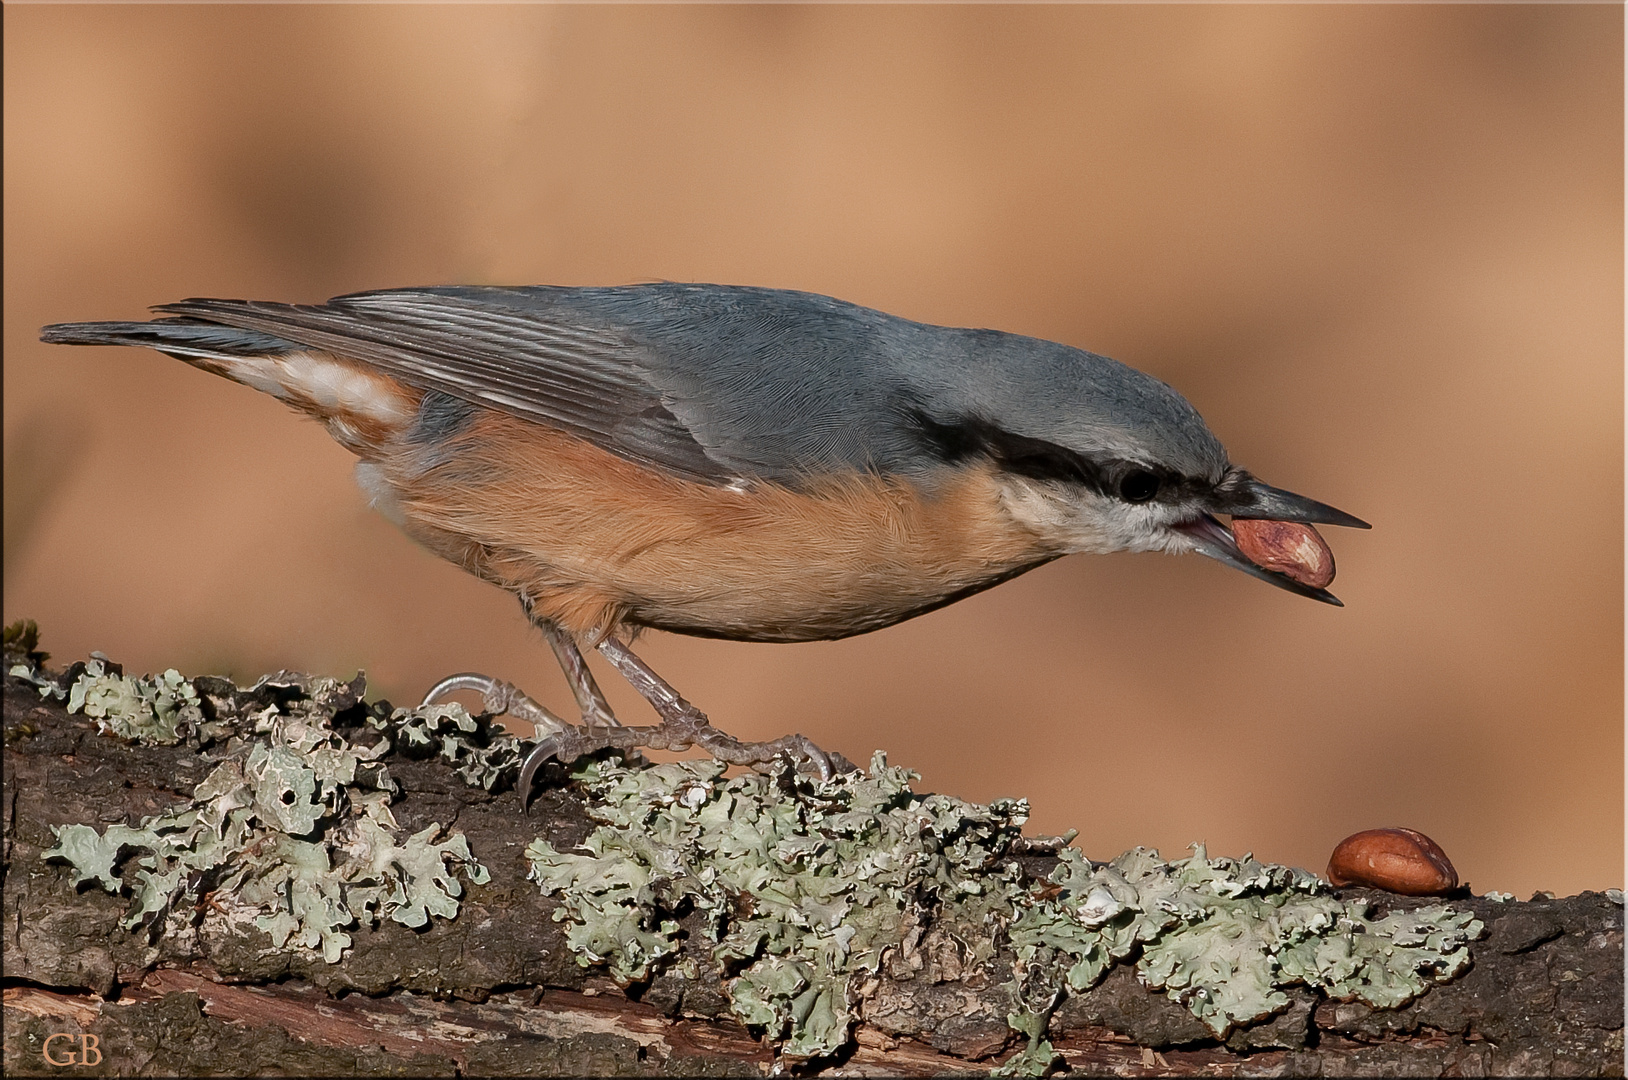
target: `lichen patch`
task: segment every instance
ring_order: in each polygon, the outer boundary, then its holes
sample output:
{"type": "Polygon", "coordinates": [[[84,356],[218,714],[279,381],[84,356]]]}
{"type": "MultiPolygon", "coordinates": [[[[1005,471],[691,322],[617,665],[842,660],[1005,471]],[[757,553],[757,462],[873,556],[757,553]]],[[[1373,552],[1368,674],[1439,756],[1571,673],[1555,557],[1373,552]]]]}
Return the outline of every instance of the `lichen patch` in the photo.
{"type": "MultiPolygon", "coordinates": [[[[948,908],[995,926],[997,947],[1010,950],[1011,1027],[1027,1037],[1027,1045],[1002,1068],[1014,1074],[1043,1071],[1055,1056],[1044,1037],[1047,1019],[1065,994],[1090,989],[1115,962],[1133,963],[1141,980],[1186,1006],[1218,1037],[1288,1007],[1287,987],[1301,984],[1378,1007],[1395,1007],[1464,970],[1481,923],[1442,904],[1375,917],[1366,903],[1336,898],[1313,874],[1252,859],[1210,858],[1201,845],[1186,860],[1164,861],[1155,852],[1137,848],[1105,864],[1065,847],[1048,882],[1027,880],[1015,857],[1028,807],[1019,799],[981,805],[911,790],[914,775],[876,755],[869,769],[818,782],[790,770],[725,778],[722,764],[696,761],[633,768],[613,758],[582,762],[575,772],[598,826],[575,851],[559,851],[540,838],[526,849],[533,881],[562,901],[555,914],[581,964],[606,967],[623,984],[647,979],[682,959],[684,925],[699,925],[738,1019],[761,1030],[792,1059],[832,1055],[846,1046],[871,977],[918,946],[923,928],[948,908]]],[[[999,958],[991,954],[955,958],[962,973],[999,971],[999,958]]]]}
{"type": "Polygon", "coordinates": [[[350,930],[389,919],[413,928],[458,915],[463,878],[478,885],[489,878],[462,834],[435,824],[404,838],[388,807],[397,788],[379,759],[391,747],[391,737],[419,746],[439,735],[440,747],[476,785],[519,763],[512,736],[485,747],[457,737],[477,726],[459,706],[365,714],[363,727],[386,733],[370,746],[334,727],[335,712],[360,704],[361,683],[283,675],[264,678],[250,690],[272,689],[276,701],[236,722],[205,722],[197,688],[172,671],[157,678],[129,678],[94,659],[66,690],[41,676],[31,681],[97,719],[105,734],[160,743],[224,741],[225,758],[195,787],[191,799],[133,826],[116,824],[101,832],[86,824],[53,825],[57,843],[41,857],[72,864],[76,880],[131,897],[122,926],[158,928],[172,913],[202,905],[237,921],[249,919],[270,937],[272,948],[314,951],[336,964],[352,942],[350,930]],[[134,873],[122,877],[116,870],[127,854],[136,854],[134,873]]]}

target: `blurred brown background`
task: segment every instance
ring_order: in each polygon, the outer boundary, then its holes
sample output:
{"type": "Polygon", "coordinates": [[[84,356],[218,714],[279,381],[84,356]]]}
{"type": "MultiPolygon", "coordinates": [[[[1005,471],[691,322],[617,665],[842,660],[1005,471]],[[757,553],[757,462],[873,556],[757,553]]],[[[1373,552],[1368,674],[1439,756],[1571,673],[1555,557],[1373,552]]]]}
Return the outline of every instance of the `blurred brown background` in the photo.
{"type": "MultiPolygon", "coordinates": [[[[752,738],[798,730],[859,760],[877,746],[924,774],[922,787],[978,799],[1027,793],[1038,830],[1075,828],[1098,858],[1141,843],[1178,855],[1191,840],[1320,869],[1335,841],[1358,828],[1404,824],[1435,836],[1476,889],[1572,891],[1623,885],[1623,13],[1621,7],[153,7],[5,7],[5,618],[36,617],[59,660],[103,649],[132,668],[253,676],[282,666],[371,676],[375,690],[400,701],[452,670],[479,669],[519,682],[563,710],[570,700],[546,650],[510,598],[421,552],[364,507],[344,450],[270,399],[152,353],[43,347],[35,333],[47,321],[143,317],[145,305],[197,295],[312,301],[363,288],[444,283],[618,283],[667,277],[817,290],[921,320],[1016,330],[1103,351],[1170,381],[1197,405],[1241,465],[1375,522],[1372,533],[1331,530],[1345,611],[1308,602],[1196,557],[1073,557],[913,623],[843,643],[764,647],[651,635],[646,656],[725,728],[752,738]]],[[[618,680],[606,679],[627,714],[641,715],[618,680]]]]}

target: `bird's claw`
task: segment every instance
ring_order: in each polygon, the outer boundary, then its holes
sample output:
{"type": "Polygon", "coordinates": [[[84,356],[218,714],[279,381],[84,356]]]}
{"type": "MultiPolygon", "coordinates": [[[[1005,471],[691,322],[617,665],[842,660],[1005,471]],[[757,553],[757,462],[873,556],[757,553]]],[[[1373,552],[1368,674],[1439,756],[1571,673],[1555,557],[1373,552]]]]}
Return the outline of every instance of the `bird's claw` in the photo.
{"type": "Polygon", "coordinates": [[[730,765],[761,766],[784,756],[806,767],[825,782],[838,773],[855,771],[855,765],[839,754],[828,754],[799,733],[766,742],[746,743],[712,726],[706,715],[687,701],[614,636],[605,636],[596,647],[655,709],[663,721],[656,726],[628,727],[620,725],[593,681],[574,642],[549,622],[537,619],[524,595],[521,602],[548,637],[582,708],[582,725],[568,723],[510,684],[478,673],[461,673],[442,680],[424,697],[425,706],[457,690],[479,692],[490,715],[513,715],[532,722],[541,737],[523,759],[517,784],[524,814],[536,773],[550,758],[566,764],[602,750],[619,750],[627,761],[642,761],[638,749],[683,751],[695,746],[730,765]]]}
{"type": "Polygon", "coordinates": [[[483,708],[488,715],[494,716],[510,715],[533,724],[539,731],[555,732],[571,728],[570,724],[512,684],[479,673],[465,672],[444,678],[429,690],[420,704],[421,708],[435,703],[454,692],[471,691],[480,694],[483,708]]]}
{"type": "Polygon", "coordinates": [[[518,783],[523,813],[527,811],[533,781],[538,770],[551,758],[565,763],[599,751],[613,749],[629,754],[640,749],[680,751],[696,746],[727,764],[754,766],[769,764],[783,755],[810,768],[824,782],[840,772],[855,771],[855,766],[840,754],[827,754],[804,736],[796,734],[769,741],[753,743],[744,742],[713,727],[705,715],[691,707],[655,726],[641,727],[624,726],[591,728],[574,726],[548,735],[531,749],[522,763],[518,783]]]}

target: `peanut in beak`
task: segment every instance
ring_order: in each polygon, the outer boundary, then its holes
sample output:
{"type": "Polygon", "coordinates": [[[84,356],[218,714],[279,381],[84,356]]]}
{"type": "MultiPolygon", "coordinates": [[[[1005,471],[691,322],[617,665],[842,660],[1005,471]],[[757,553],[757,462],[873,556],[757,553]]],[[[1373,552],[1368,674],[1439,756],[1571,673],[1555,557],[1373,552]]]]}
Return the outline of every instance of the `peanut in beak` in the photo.
{"type": "Polygon", "coordinates": [[[1335,565],[1332,552],[1315,528],[1307,524],[1265,519],[1249,519],[1235,518],[1232,523],[1233,535],[1239,551],[1252,562],[1264,568],[1281,573],[1296,581],[1314,588],[1326,588],[1335,578],[1335,565]]]}

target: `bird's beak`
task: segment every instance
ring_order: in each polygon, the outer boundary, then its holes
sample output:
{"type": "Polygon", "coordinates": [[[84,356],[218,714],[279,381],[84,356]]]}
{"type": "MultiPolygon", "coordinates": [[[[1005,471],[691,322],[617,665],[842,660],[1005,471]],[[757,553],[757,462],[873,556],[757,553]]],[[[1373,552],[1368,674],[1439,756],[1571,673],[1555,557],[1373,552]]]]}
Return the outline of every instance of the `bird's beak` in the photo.
{"type": "Polygon", "coordinates": [[[1323,524],[1365,529],[1372,528],[1367,522],[1321,502],[1265,484],[1239,468],[1233,471],[1217,488],[1210,510],[1237,518],[1265,519],[1312,524],[1323,524]]]}
{"type": "MultiPolygon", "coordinates": [[[[1311,524],[1327,524],[1366,529],[1372,527],[1368,523],[1326,504],[1265,484],[1242,470],[1236,470],[1217,489],[1211,509],[1238,518],[1266,519],[1311,524]]],[[[1336,606],[1343,606],[1340,600],[1327,590],[1304,584],[1282,573],[1259,566],[1241,554],[1230,528],[1207,512],[1194,520],[1173,526],[1188,536],[1195,551],[1286,590],[1336,606]]]]}

